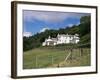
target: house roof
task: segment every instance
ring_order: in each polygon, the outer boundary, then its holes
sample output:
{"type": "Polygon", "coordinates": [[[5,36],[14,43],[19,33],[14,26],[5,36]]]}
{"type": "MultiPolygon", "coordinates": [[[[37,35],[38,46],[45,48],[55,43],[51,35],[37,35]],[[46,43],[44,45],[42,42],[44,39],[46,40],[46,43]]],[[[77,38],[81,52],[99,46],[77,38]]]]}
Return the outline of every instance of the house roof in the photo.
{"type": "Polygon", "coordinates": [[[54,41],[52,39],[48,39],[45,41],[54,41]]]}
{"type": "Polygon", "coordinates": [[[80,35],[76,34],[74,35],[64,34],[58,34],[57,37],[74,37],[74,36],[78,37],[80,35]]]}

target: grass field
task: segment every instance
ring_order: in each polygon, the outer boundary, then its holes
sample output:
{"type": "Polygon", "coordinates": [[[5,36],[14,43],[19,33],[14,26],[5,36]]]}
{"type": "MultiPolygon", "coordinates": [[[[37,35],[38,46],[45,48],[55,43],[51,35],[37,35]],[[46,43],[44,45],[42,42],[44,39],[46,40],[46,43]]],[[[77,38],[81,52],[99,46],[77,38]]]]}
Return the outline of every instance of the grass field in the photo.
{"type": "Polygon", "coordinates": [[[23,59],[23,69],[27,69],[40,68],[56,67],[68,67],[83,66],[89,66],[91,65],[90,62],[91,64],[90,59],[90,50],[89,48],[85,48],[81,49],[83,50],[82,54],[84,54],[80,56],[80,49],[72,49],[74,50],[70,53],[72,54],[71,58],[71,60],[69,55],[68,60],[65,61],[66,58],[70,52],[70,50],[66,49],[59,49],[53,48],[55,49],[45,48],[35,48],[37,49],[33,49],[29,51],[24,52],[23,59]]]}

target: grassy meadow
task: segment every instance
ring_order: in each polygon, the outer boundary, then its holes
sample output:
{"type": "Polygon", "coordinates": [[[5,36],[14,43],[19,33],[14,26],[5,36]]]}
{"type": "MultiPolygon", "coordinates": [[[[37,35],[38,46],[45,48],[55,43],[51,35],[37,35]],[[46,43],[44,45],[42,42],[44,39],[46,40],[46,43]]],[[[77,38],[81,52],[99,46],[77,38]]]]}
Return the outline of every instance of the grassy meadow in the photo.
{"type": "Polygon", "coordinates": [[[37,48],[27,51],[24,52],[23,55],[24,53],[23,58],[23,69],[27,69],[42,68],[47,68],[51,67],[49,68],[58,67],[68,67],[83,66],[89,66],[91,65],[90,62],[91,64],[90,59],[90,48],[82,48],[83,52],[82,50],[82,55],[79,54],[81,53],[79,48],[73,49],[72,52],[68,49],[64,49],[52,48],[48,48],[44,47],[42,48],[37,48]],[[69,54],[70,52],[71,54],[69,57],[68,56],[69,54]],[[68,59],[66,61],[67,56],[68,58],[68,59]]]}

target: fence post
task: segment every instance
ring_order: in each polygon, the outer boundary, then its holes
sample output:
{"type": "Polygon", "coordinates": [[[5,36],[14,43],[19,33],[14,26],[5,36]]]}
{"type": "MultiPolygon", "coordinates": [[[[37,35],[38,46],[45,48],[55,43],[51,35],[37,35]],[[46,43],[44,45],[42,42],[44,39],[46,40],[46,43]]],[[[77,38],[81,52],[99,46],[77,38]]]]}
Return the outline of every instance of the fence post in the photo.
{"type": "Polygon", "coordinates": [[[60,65],[59,63],[57,67],[58,67],[59,69],[60,65]]]}
{"type": "Polygon", "coordinates": [[[70,52],[70,62],[72,62],[72,51],[73,51],[71,47],[70,52]]]}
{"type": "Polygon", "coordinates": [[[51,56],[51,62],[53,66],[54,61],[53,56],[51,56]]]}
{"type": "Polygon", "coordinates": [[[79,50],[80,55],[81,57],[81,47],[79,50]]]}
{"type": "Polygon", "coordinates": [[[80,56],[84,55],[83,54],[83,50],[84,49],[80,48],[80,56]]]}
{"type": "Polygon", "coordinates": [[[72,61],[72,49],[70,51],[71,53],[71,57],[70,58],[72,61]]]}
{"type": "Polygon", "coordinates": [[[37,60],[38,60],[36,55],[35,60],[35,65],[37,69],[38,67],[38,65],[37,60]]]}

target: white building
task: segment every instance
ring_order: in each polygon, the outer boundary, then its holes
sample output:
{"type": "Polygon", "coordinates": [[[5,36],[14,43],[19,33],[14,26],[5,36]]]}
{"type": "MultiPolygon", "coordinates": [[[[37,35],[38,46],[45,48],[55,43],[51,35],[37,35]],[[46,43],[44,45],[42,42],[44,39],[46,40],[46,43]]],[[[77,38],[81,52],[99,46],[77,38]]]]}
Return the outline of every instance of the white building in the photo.
{"type": "Polygon", "coordinates": [[[49,35],[48,39],[44,39],[46,40],[42,43],[42,46],[50,46],[51,44],[51,46],[59,44],[66,44],[70,43],[77,44],[79,41],[79,35],[77,34],[73,35],[63,34],[58,34],[56,38],[51,38],[49,35]]]}

